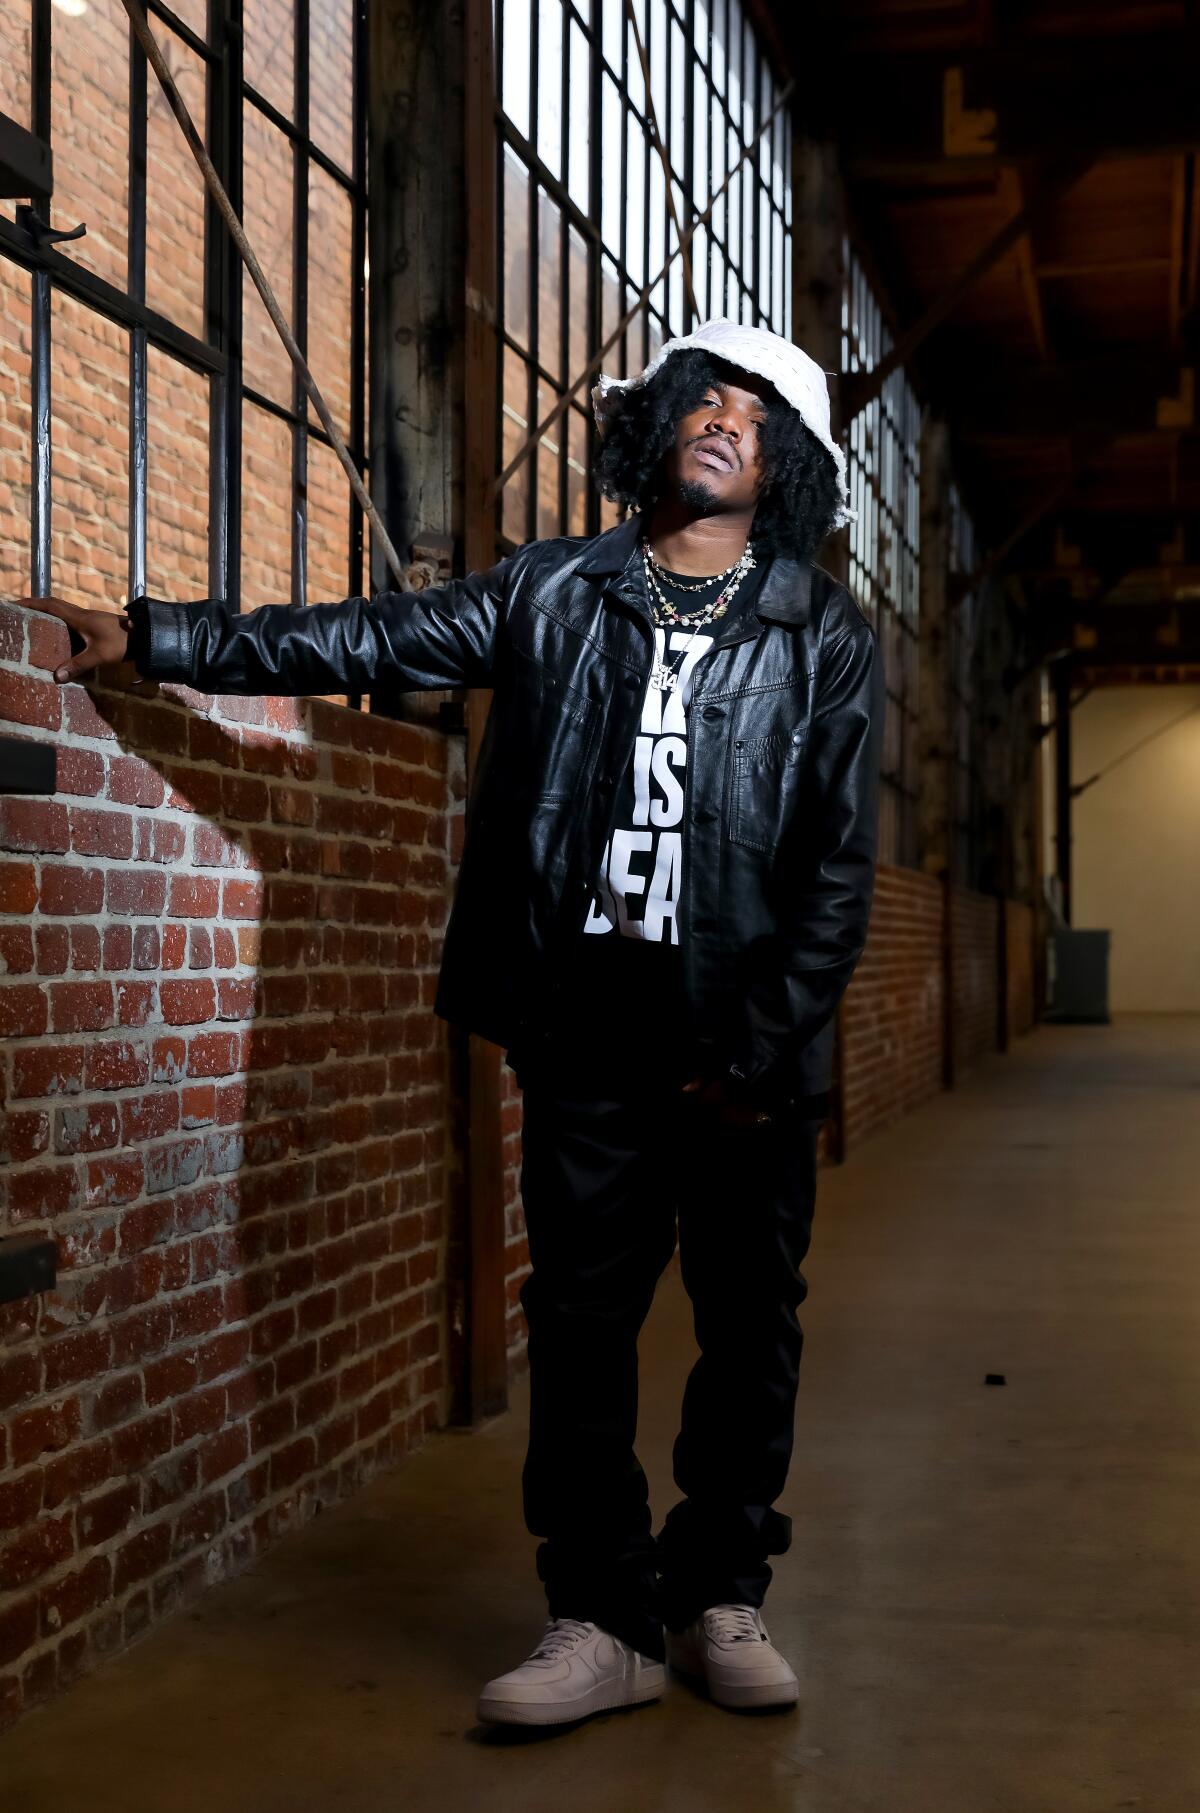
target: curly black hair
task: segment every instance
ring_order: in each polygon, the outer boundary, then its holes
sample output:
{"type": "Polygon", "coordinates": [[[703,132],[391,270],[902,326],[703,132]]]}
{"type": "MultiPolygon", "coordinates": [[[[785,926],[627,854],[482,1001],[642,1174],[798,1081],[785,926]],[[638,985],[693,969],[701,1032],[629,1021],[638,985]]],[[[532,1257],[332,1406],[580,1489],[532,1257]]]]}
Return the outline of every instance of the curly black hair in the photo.
{"type": "MultiPolygon", "coordinates": [[[[741,369],[699,347],[672,353],[647,383],[627,391],[608,425],[594,462],[592,478],[603,495],[627,510],[646,511],[655,500],[659,464],[673,444],[680,418],[699,403],[714,380],[729,384],[745,377],[741,369]]],[[[768,384],[760,449],[766,475],[754,517],[752,535],[769,553],[808,559],[832,531],[840,499],[834,460],[799,417],[799,413],[768,384]]]]}

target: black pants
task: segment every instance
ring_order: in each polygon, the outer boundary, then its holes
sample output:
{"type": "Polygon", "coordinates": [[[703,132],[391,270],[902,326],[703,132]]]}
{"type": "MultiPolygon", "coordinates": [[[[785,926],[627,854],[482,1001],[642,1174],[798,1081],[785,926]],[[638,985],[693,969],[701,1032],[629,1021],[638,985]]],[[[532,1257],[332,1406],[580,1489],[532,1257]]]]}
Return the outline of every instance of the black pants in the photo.
{"type": "Polygon", "coordinates": [[[724,1126],[678,1089],[689,1063],[680,1057],[640,1076],[624,1065],[571,1062],[563,1056],[533,1065],[508,1057],[525,1089],[522,1184],[532,1267],[520,1294],[529,1329],[530,1433],[522,1487],[527,1528],[542,1539],[536,1556],[551,1615],[593,1620],[653,1658],[664,1655],[663,1623],[679,1630],[709,1605],[730,1601],[761,1606],[773,1573],[766,1557],[787,1551],[791,1519],[773,1509],[789,1467],[802,1334],[796,1311],[808,1289],[799,1267],[810,1243],[815,1187],[815,1144],[820,1125],[799,1105],[765,1126],[724,1126]],[[634,1451],[638,1398],[637,1340],[657,1282],[676,1248],[677,1228],[683,1282],[692,1302],[699,1357],[687,1382],[672,1468],[681,1497],[653,1538],[646,1477],[634,1451]]]}

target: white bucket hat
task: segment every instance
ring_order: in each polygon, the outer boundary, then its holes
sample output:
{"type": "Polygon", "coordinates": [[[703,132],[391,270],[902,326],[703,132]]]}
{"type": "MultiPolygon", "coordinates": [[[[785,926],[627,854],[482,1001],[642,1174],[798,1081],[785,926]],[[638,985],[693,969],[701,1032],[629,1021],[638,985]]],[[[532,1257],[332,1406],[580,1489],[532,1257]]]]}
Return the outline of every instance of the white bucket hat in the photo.
{"type": "Polygon", "coordinates": [[[826,375],[816,362],[797,346],[774,332],[721,317],[709,320],[689,334],[667,340],[639,376],[622,380],[602,374],[591,392],[594,416],[602,438],[626,391],[645,384],[673,352],[698,347],[740,368],[767,379],[791,406],[834,461],[840,500],[832,527],[836,529],[857,518],[857,512],[849,506],[845,455],[830,431],[830,404],[826,375]]]}

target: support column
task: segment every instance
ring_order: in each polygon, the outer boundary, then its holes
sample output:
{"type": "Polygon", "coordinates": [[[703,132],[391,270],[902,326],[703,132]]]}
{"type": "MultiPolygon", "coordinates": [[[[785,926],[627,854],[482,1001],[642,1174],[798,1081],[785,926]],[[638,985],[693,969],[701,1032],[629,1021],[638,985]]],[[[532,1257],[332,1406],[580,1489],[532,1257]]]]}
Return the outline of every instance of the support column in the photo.
{"type": "Polygon", "coordinates": [[[1071,783],[1071,718],[1072,668],[1070,660],[1060,660],[1054,666],[1055,710],[1056,871],[1061,889],[1063,918],[1068,926],[1072,923],[1071,898],[1071,814],[1072,806],[1071,783]]]}
{"type": "MultiPolygon", "coordinates": [[[[842,429],[840,387],[842,325],[844,196],[836,146],[831,140],[809,138],[797,128],[793,135],[792,340],[820,365],[829,382],[833,434],[839,438],[842,429]]],[[[822,563],[844,583],[848,575],[848,543],[843,531],[821,552],[822,563]]]]}

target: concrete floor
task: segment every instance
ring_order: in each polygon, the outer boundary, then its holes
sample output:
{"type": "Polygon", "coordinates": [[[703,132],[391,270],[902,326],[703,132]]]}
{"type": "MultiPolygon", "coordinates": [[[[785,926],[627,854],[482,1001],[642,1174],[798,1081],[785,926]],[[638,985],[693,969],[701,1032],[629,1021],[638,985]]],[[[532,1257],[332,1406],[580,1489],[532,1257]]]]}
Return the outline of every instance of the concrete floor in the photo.
{"type": "MultiPolygon", "coordinates": [[[[0,1809],[13,1813],[383,1813],[383,1809],[663,1813],[731,1806],[773,1813],[1057,1813],[1123,1808],[1192,1813],[1200,1806],[1200,1342],[1200,1018],[1128,1018],[1109,1028],[1045,1027],[822,1177],[809,1280],[796,1461],[785,1502],[796,1529],[766,1607],[772,1634],[796,1661],[804,1690],[797,1711],[750,1716],[722,1712],[675,1682],[662,1703],[516,1742],[474,1726],[477,1687],[529,1650],[544,1615],[517,1500],[524,1404],[477,1433],[440,1435],[393,1475],[290,1540],[253,1573],[227,1585],[0,1740],[0,1809]]],[[[692,1343],[686,1304],[673,1277],[661,1289],[644,1342],[643,1451],[660,1515],[670,1501],[669,1446],[692,1343]]]]}

